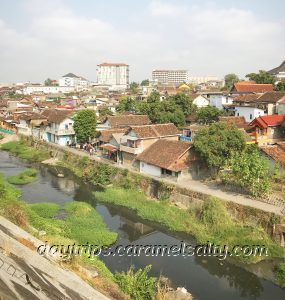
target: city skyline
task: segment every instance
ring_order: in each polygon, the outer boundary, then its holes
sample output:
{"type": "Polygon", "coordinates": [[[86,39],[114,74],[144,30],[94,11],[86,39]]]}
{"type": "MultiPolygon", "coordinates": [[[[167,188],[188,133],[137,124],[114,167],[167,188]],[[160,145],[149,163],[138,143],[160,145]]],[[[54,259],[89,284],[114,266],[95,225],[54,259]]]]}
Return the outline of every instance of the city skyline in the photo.
{"type": "Polygon", "coordinates": [[[276,1],[274,6],[268,1],[212,1],[146,1],[142,3],[135,3],[125,0],[118,3],[112,0],[108,2],[108,9],[103,1],[55,1],[16,0],[0,4],[0,63],[1,67],[0,82],[41,82],[48,77],[57,79],[66,73],[71,72],[87,78],[92,81],[96,81],[96,66],[103,62],[130,64],[130,81],[140,81],[146,78],[151,78],[151,72],[155,69],[187,69],[192,76],[217,76],[221,79],[225,74],[233,72],[242,77],[249,72],[254,72],[260,69],[269,70],[279,65],[285,58],[283,53],[285,29],[282,13],[285,7],[284,1],[276,1]]]}

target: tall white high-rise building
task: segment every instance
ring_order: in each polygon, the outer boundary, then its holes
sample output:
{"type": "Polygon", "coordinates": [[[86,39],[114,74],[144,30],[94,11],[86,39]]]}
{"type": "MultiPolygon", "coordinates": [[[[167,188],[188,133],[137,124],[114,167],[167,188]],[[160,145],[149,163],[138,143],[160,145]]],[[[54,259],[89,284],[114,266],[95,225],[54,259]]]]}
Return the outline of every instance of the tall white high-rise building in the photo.
{"type": "Polygon", "coordinates": [[[178,83],[188,82],[188,71],[186,70],[153,70],[152,73],[152,80],[161,83],[175,83],[180,84],[178,83]]]}
{"type": "Polygon", "coordinates": [[[109,85],[113,87],[111,88],[126,88],[129,84],[129,66],[128,64],[120,63],[104,63],[97,65],[97,83],[101,85],[109,85]]]}

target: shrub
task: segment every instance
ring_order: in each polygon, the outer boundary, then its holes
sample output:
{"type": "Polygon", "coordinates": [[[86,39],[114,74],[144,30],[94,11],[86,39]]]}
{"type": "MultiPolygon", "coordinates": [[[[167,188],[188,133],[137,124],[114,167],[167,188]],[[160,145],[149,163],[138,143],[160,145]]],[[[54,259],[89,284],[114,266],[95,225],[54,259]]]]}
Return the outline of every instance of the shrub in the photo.
{"type": "Polygon", "coordinates": [[[157,284],[157,278],[148,276],[148,274],[151,269],[151,265],[149,265],[143,269],[139,269],[136,273],[133,266],[127,272],[117,273],[115,275],[115,280],[124,293],[125,293],[131,297],[131,299],[138,300],[152,300],[156,294],[157,284]]]}

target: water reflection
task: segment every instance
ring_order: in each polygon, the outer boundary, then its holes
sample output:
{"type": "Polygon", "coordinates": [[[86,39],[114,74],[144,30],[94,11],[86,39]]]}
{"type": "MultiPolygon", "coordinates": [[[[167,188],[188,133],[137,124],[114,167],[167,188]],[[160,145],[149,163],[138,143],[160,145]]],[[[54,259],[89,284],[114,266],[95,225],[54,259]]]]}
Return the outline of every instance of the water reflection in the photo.
{"type": "MultiPolygon", "coordinates": [[[[137,257],[125,257],[111,256],[102,258],[111,271],[127,270],[132,263],[137,267],[143,267],[152,263],[152,274],[156,276],[163,275],[170,278],[173,286],[184,286],[198,299],[228,299],[232,300],[247,299],[285,299],[285,291],[272,283],[259,277],[239,266],[231,263],[227,260],[222,262],[213,257],[181,257],[166,256],[150,257],[143,255],[137,257]]],[[[95,207],[111,230],[118,232],[118,239],[113,248],[119,245],[127,245],[131,244],[140,245],[179,245],[182,240],[194,244],[193,240],[188,236],[170,233],[149,222],[144,221],[125,208],[120,208],[109,205],[98,204],[94,198],[90,186],[84,184],[68,172],[64,178],[57,178],[57,169],[44,166],[39,166],[39,181],[22,187],[23,198],[30,202],[55,202],[61,205],[69,201],[86,201],[95,207]]],[[[23,170],[28,164],[16,158],[11,157],[6,153],[0,151],[0,171],[9,176],[17,173],[23,170]]],[[[257,266],[250,267],[260,273],[265,268],[257,266]]]]}

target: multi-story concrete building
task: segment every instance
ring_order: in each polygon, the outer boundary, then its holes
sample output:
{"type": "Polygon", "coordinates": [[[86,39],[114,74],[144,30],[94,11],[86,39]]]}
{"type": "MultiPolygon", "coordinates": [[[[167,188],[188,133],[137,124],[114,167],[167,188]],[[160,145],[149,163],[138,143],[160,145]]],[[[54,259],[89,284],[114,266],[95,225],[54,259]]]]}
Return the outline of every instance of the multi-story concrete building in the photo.
{"type": "Polygon", "coordinates": [[[68,73],[60,78],[59,81],[59,86],[66,87],[73,87],[77,90],[81,90],[89,87],[89,83],[90,84],[88,80],[82,77],[76,75],[72,73],[68,73]]]}
{"type": "Polygon", "coordinates": [[[104,63],[97,65],[97,83],[100,85],[108,85],[112,87],[114,89],[124,89],[128,87],[129,83],[129,65],[122,63],[104,63]]]}
{"type": "Polygon", "coordinates": [[[161,83],[175,83],[180,84],[178,83],[188,82],[188,71],[186,70],[153,70],[152,73],[152,80],[161,83]]]}

